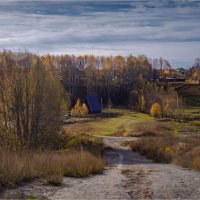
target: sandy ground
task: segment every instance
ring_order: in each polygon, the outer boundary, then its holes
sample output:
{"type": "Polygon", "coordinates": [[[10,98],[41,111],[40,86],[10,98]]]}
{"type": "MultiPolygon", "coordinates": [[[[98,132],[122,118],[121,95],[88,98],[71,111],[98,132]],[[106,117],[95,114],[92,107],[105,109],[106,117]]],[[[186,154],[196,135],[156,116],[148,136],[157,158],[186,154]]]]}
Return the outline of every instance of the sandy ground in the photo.
{"type": "MultiPolygon", "coordinates": [[[[19,188],[7,191],[8,194],[12,196],[17,193],[19,197],[25,195],[33,194],[43,199],[46,197],[53,200],[74,199],[84,199],[88,200],[99,199],[200,199],[200,173],[192,170],[188,170],[171,164],[160,164],[154,163],[135,153],[126,147],[121,146],[121,143],[128,139],[123,137],[114,137],[104,136],[104,144],[109,147],[112,147],[106,153],[106,158],[110,165],[104,170],[103,174],[97,175],[82,179],[70,178],[65,178],[63,186],[60,187],[44,186],[44,181],[42,180],[19,187],[19,188]]],[[[133,138],[127,138],[132,140],[133,138]]]]}

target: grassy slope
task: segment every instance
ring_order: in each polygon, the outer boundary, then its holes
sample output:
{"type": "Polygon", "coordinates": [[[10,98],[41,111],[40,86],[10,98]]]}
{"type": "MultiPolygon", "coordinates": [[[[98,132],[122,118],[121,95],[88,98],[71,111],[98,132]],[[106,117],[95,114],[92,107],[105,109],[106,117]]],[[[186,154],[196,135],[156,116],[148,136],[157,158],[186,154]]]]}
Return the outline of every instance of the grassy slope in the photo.
{"type": "MultiPolygon", "coordinates": [[[[113,117],[107,117],[85,118],[74,118],[70,119],[75,123],[65,125],[64,128],[68,134],[83,134],[106,135],[132,135],[134,136],[133,132],[144,132],[146,131],[159,133],[161,132],[167,134],[175,135],[176,136],[184,132],[198,133],[200,129],[200,122],[196,120],[197,121],[180,122],[172,120],[161,120],[155,119],[146,114],[140,113],[135,113],[135,112],[123,109],[112,109],[111,112],[115,114],[113,117]]],[[[187,114],[191,116],[200,116],[200,108],[187,107],[184,111],[187,114]]],[[[104,110],[105,114],[109,110],[104,110]]]]}
{"type": "MultiPolygon", "coordinates": [[[[66,131],[70,134],[83,134],[106,135],[129,135],[135,131],[139,132],[138,130],[138,126],[148,131],[154,131],[155,127],[157,132],[163,131],[168,134],[168,133],[172,133],[174,136],[183,132],[187,132],[198,133],[200,128],[200,122],[198,121],[179,122],[172,120],[167,121],[157,120],[153,118],[146,114],[140,113],[135,113],[135,112],[123,109],[112,109],[111,112],[117,114],[112,117],[108,118],[101,117],[91,118],[77,118],[71,119],[75,123],[65,125],[64,127],[66,131]]],[[[194,107],[189,107],[184,110],[184,112],[191,116],[200,116],[200,108],[194,107]]],[[[104,112],[108,112],[105,109],[104,112]]]]}
{"type": "MultiPolygon", "coordinates": [[[[154,119],[147,115],[142,113],[134,113],[134,112],[123,109],[112,109],[111,112],[116,114],[116,116],[105,118],[93,118],[87,119],[89,118],[81,119],[73,119],[72,117],[72,120],[76,120],[76,122],[71,124],[69,124],[64,127],[65,129],[68,133],[82,134],[86,134],[107,135],[125,135],[129,134],[129,133],[134,125],[134,124],[141,123],[145,123],[152,122],[154,119]]],[[[104,110],[105,113],[108,110],[104,110]]]]}

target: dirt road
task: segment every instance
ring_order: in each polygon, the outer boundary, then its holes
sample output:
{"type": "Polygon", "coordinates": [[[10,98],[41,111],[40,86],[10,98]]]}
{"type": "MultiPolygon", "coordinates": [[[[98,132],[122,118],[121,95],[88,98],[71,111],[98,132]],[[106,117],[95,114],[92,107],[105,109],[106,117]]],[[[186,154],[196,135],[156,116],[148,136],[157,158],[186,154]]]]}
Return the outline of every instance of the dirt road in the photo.
{"type": "MultiPolygon", "coordinates": [[[[154,163],[135,153],[126,147],[122,147],[121,143],[127,139],[123,137],[114,137],[104,136],[104,144],[109,147],[112,147],[106,153],[106,159],[111,165],[104,170],[103,174],[97,175],[82,179],[70,178],[65,178],[63,186],[57,188],[42,186],[41,183],[35,183],[19,188],[20,191],[27,194],[33,194],[37,196],[45,196],[52,200],[75,199],[129,199],[183,199],[200,199],[200,173],[190,170],[184,169],[174,165],[168,164],[160,164],[154,163]]],[[[128,138],[131,139],[135,138],[128,138]]]]}

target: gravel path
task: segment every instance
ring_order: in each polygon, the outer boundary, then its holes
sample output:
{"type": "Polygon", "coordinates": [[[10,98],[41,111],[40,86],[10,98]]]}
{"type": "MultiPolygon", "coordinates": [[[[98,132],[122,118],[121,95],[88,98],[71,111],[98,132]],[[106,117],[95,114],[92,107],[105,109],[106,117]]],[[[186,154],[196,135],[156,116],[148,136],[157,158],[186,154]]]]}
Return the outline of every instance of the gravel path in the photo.
{"type": "MultiPolygon", "coordinates": [[[[146,199],[152,198],[155,199],[174,199],[178,198],[183,199],[200,199],[200,173],[182,168],[175,165],[167,164],[158,164],[146,159],[138,154],[133,152],[126,147],[122,147],[121,143],[127,139],[123,137],[112,137],[106,136],[104,139],[104,144],[112,149],[106,152],[106,160],[113,165],[109,166],[102,175],[94,176],[82,180],[74,179],[66,179],[70,186],[57,191],[50,199],[146,199]]],[[[135,138],[128,138],[133,139],[135,138]]]]}
{"type": "MultiPolygon", "coordinates": [[[[71,178],[65,178],[63,187],[51,187],[43,186],[41,182],[33,183],[17,189],[26,194],[34,194],[37,196],[45,196],[52,200],[77,199],[84,199],[88,200],[99,199],[200,199],[200,173],[169,164],[158,164],[146,159],[138,154],[133,152],[126,147],[122,147],[121,143],[127,139],[123,137],[114,137],[104,136],[104,144],[111,149],[106,151],[106,159],[111,165],[104,170],[103,174],[81,179],[71,178]]],[[[133,140],[135,138],[130,138],[128,139],[133,140]]]]}

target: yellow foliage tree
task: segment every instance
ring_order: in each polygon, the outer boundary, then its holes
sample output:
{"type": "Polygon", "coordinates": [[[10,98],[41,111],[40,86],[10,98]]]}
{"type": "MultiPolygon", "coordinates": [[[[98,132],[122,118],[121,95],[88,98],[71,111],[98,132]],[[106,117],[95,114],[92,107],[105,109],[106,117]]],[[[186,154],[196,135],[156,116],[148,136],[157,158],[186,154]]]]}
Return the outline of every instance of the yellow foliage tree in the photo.
{"type": "Polygon", "coordinates": [[[72,114],[81,114],[81,110],[82,110],[80,98],[78,98],[74,107],[72,108],[71,113],[72,114]]]}
{"type": "Polygon", "coordinates": [[[81,114],[85,115],[89,113],[89,111],[86,104],[84,102],[82,105],[81,114]]]}
{"type": "Polygon", "coordinates": [[[154,103],[151,108],[150,111],[150,115],[154,117],[157,117],[161,115],[161,107],[159,103],[154,103]]]}
{"type": "Polygon", "coordinates": [[[89,113],[87,112],[89,112],[86,104],[84,102],[81,106],[81,103],[80,98],[78,98],[76,104],[75,105],[71,110],[71,114],[82,115],[80,114],[84,115],[89,113]]]}
{"type": "Polygon", "coordinates": [[[143,113],[145,109],[146,101],[144,95],[142,95],[141,99],[141,103],[140,108],[141,106],[141,110],[143,113]]]}
{"type": "Polygon", "coordinates": [[[170,75],[170,71],[167,69],[163,71],[164,76],[169,76],[170,75]]]}
{"type": "Polygon", "coordinates": [[[81,109],[81,103],[80,98],[78,98],[76,104],[74,108],[78,111],[82,110],[81,109]]]}

